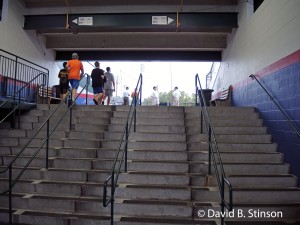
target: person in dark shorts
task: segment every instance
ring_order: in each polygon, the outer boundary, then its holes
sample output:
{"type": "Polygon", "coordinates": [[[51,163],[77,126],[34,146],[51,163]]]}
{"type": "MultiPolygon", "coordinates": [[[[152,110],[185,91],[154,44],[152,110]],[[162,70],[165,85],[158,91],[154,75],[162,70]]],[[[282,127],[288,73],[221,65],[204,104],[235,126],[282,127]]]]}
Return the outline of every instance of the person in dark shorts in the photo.
{"type": "Polygon", "coordinates": [[[104,84],[107,80],[105,76],[104,75],[104,70],[100,69],[100,64],[97,60],[95,63],[95,69],[93,69],[91,74],[93,91],[94,93],[94,98],[93,100],[96,105],[101,104],[104,97],[104,96],[103,90],[104,84]]]}
{"type": "Polygon", "coordinates": [[[67,62],[64,62],[63,65],[64,68],[60,70],[59,75],[58,73],[59,80],[60,96],[61,100],[63,101],[63,100],[66,96],[68,92],[69,87],[68,72],[67,67],[66,69],[67,62]]]}

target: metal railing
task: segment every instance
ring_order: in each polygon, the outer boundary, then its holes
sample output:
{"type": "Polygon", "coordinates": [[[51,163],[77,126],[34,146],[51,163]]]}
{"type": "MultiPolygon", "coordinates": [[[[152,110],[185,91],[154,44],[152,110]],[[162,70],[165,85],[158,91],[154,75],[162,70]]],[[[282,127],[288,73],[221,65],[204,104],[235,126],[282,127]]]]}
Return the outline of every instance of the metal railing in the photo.
{"type": "MultiPolygon", "coordinates": [[[[5,107],[6,106],[10,109],[11,109],[4,117],[0,122],[0,124],[6,120],[11,116],[12,116],[12,128],[16,127],[15,126],[15,119],[17,109],[18,111],[18,129],[20,129],[20,123],[21,103],[22,105],[21,98],[22,93],[29,85],[29,87],[34,85],[32,84],[45,85],[47,78],[47,74],[43,73],[40,73],[28,82],[16,92],[12,95],[10,97],[6,98],[4,102],[0,104],[0,109],[5,107]],[[16,102],[16,98],[17,96],[17,100],[16,102]]],[[[35,94],[39,94],[37,93],[38,91],[36,86],[35,94]]]]}
{"type": "MultiPolygon", "coordinates": [[[[45,168],[48,169],[49,153],[48,155],[49,149],[49,141],[50,137],[56,129],[61,123],[67,114],[70,109],[70,130],[72,130],[72,109],[75,104],[75,101],[84,90],[87,90],[89,83],[89,75],[85,74],[87,77],[86,83],[83,88],[78,94],[76,98],[70,103],[65,112],[62,113],[60,110],[59,114],[61,116],[56,123],[55,122],[53,126],[50,130],[50,120],[63,105],[65,105],[65,101],[70,98],[72,100],[72,91],[75,87],[73,88],[63,100],[47,118],[26,143],[22,147],[20,150],[7,166],[2,170],[1,169],[0,174],[8,172],[8,188],[4,191],[0,192],[0,195],[6,195],[8,192],[9,202],[9,225],[12,225],[12,192],[14,187],[20,179],[23,174],[44,146],[46,144],[45,152],[46,150],[45,157],[45,168]],[[40,138],[41,139],[37,150],[29,157],[27,162],[20,172],[13,177],[13,168],[14,164],[22,155],[27,148],[38,135],[45,126],[46,128],[46,136],[44,139],[40,138]]],[[[80,79],[82,80],[84,76],[80,79]]],[[[87,99],[86,102],[87,105],[87,99]]]]}
{"type": "MultiPolygon", "coordinates": [[[[205,125],[206,130],[208,137],[209,151],[208,162],[209,160],[208,169],[208,174],[211,176],[212,172],[211,168],[213,164],[215,175],[217,180],[221,198],[221,212],[224,213],[226,207],[227,211],[232,211],[233,207],[233,189],[231,184],[226,176],[223,165],[220,153],[213,126],[207,107],[200,81],[198,74],[195,75],[195,81],[196,93],[200,92],[203,101],[203,105],[201,109],[201,133],[203,133],[203,125],[205,125]],[[225,196],[225,186],[228,186],[229,201],[226,201],[225,196]]],[[[224,218],[225,217],[221,216],[221,225],[225,224],[224,223],[224,218]]]]}
{"type": "Polygon", "coordinates": [[[270,98],[272,101],[277,107],[284,116],[286,119],[290,126],[294,131],[297,136],[300,137],[300,133],[297,128],[296,124],[290,119],[288,115],[282,107],[274,98],[270,93],[264,86],[257,78],[255,75],[251,74],[249,77],[253,79],[251,80],[256,80],[261,87],[270,98]]]}
{"type": "MultiPolygon", "coordinates": [[[[47,75],[47,80],[49,77],[49,70],[30,61],[11,53],[4,50],[0,49],[0,76],[4,77],[8,81],[12,84],[2,86],[0,94],[4,97],[9,97],[16,93],[19,85],[20,84],[26,83],[30,81],[39,74],[43,73],[47,75]]],[[[24,89],[24,93],[21,94],[22,96],[26,94],[26,90],[24,89]]],[[[45,83],[48,84],[48,79],[45,83]]]]}
{"type": "Polygon", "coordinates": [[[121,172],[122,165],[124,162],[124,172],[127,172],[127,155],[129,135],[131,131],[132,125],[134,126],[134,132],[136,132],[136,109],[138,101],[141,103],[142,80],[143,78],[141,73],[140,75],[135,90],[139,90],[137,95],[134,95],[134,97],[130,107],[125,125],[123,132],[121,136],[120,142],[112,168],[110,175],[106,179],[104,183],[103,194],[103,206],[106,207],[110,204],[111,207],[110,210],[111,215],[110,216],[111,225],[115,224],[114,223],[114,202],[115,198],[114,194],[118,183],[118,178],[121,172]],[[108,184],[110,180],[110,196],[108,199],[108,184]]]}

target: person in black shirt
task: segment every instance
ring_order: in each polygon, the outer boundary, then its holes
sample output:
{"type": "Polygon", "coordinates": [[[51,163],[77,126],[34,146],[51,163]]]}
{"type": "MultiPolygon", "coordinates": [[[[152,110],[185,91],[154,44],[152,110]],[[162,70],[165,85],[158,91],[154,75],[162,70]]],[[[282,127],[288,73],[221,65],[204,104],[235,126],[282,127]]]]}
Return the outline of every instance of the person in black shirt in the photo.
{"type": "Polygon", "coordinates": [[[104,71],[98,67],[100,67],[100,64],[97,60],[95,63],[95,69],[93,69],[91,74],[93,91],[94,93],[94,98],[93,100],[96,105],[100,104],[102,103],[102,99],[105,97],[103,91],[104,84],[107,80],[105,76],[104,75],[104,71]]]}
{"type": "Polygon", "coordinates": [[[59,79],[60,96],[61,100],[63,100],[66,96],[69,88],[68,71],[66,67],[67,63],[68,62],[64,62],[63,65],[64,69],[61,69],[58,75],[59,79]]]}

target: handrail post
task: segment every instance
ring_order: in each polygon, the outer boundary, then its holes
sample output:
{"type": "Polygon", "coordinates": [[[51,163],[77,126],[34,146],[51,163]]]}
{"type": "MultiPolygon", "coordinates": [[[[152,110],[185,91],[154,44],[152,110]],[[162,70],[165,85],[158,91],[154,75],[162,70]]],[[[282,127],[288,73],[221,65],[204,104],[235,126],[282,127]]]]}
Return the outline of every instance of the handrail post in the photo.
{"type": "Polygon", "coordinates": [[[141,80],[139,93],[140,95],[140,99],[139,97],[140,104],[138,105],[142,105],[142,88],[143,82],[143,78],[142,74],[140,74],[141,80]]]}
{"type": "Polygon", "coordinates": [[[111,225],[115,224],[114,223],[114,190],[115,186],[114,188],[115,184],[114,175],[115,171],[112,171],[111,186],[111,225]]]}
{"type": "Polygon", "coordinates": [[[211,125],[209,125],[209,132],[208,136],[209,140],[208,139],[209,145],[209,146],[208,152],[209,150],[208,158],[209,156],[208,162],[209,160],[208,174],[211,175],[211,156],[212,152],[210,151],[212,151],[211,146],[211,125]]]}
{"type": "Polygon", "coordinates": [[[49,118],[47,121],[47,134],[46,149],[46,169],[48,169],[48,161],[49,153],[48,155],[49,143],[49,124],[50,126],[49,122],[49,118]]]}
{"type": "MultiPolygon", "coordinates": [[[[196,91],[195,100],[195,106],[197,106],[198,90],[197,80],[198,74],[196,74],[195,79],[195,87],[196,91]]],[[[200,105],[200,104],[199,103],[199,105],[200,105]]]]}
{"type": "Polygon", "coordinates": [[[202,135],[203,131],[203,115],[204,117],[203,113],[203,109],[201,107],[200,118],[200,124],[201,122],[200,127],[200,132],[202,135]]]}
{"type": "Polygon", "coordinates": [[[70,100],[69,98],[68,104],[70,108],[70,113],[69,128],[70,132],[72,129],[72,112],[73,106],[72,108],[73,100],[72,92],[73,92],[71,89],[70,94],[70,100]]]}
{"type": "Polygon", "coordinates": [[[136,100],[137,100],[135,96],[135,100],[134,113],[134,132],[136,132],[136,100]]]}
{"type": "MultiPolygon", "coordinates": [[[[17,78],[18,64],[18,56],[16,56],[15,67],[15,72],[14,77],[15,75],[14,80],[14,89],[13,93],[16,93],[16,85],[17,81],[16,83],[17,78]]],[[[15,95],[13,99],[14,99],[15,102],[15,95]]]]}
{"type": "Polygon", "coordinates": [[[128,126],[128,122],[127,120],[126,127],[126,136],[125,151],[125,166],[124,164],[125,168],[125,172],[127,172],[127,162],[128,148],[128,141],[129,133],[128,126]]]}
{"type": "Polygon", "coordinates": [[[90,82],[89,78],[90,80],[90,78],[87,74],[86,85],[86,105],[88,105],[88,86],[90,82]]]}
{"type": "Polygon", "coordinates": [[[10,165],[9,170],[9,225],[12,225],[12,187],[13,189],[12,184],[12,165],[10,165]]]}
{"type": "MultiPolygon", "coordinates": [[[[221,190],[222,188],[221,193],[221,209],[222,215],[224,215],[225,205],[224,201],[225,195],[224,191],[225,192],[224,182],[224,178],[222,175],[222,179],[221,190]]],[[[221,225],[224,225],[224,216],[221,216],[221,225]]]]}
{"type": "Polygon", "coordinates": [[[19,92],[19,99],[18,106],[19,104],[18,109],[19,107],[18,114],[18,129],[20,129],[20,123],[21,109],[21,95],[19,92]]]}

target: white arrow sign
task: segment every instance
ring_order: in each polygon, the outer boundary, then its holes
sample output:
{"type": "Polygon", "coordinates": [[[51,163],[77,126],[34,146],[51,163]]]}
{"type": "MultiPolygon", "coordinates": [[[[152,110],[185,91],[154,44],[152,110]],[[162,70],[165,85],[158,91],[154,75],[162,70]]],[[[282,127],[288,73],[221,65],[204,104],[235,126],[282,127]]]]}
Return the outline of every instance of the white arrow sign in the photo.
{"type": "Polygon", "coordinates": [[[166,16],[152,16],[152,25],[167,25],[173,22],[175,20],[171,18],[166,16]]]}
{"type": "Polygon", "coordinates": [[[73,20],[72,22],[81,26],[92,26],[93,24],[93,17],[78,17],[78,18],[73,20]]]}

